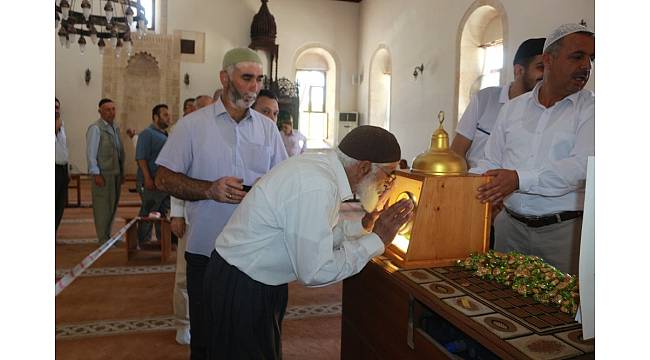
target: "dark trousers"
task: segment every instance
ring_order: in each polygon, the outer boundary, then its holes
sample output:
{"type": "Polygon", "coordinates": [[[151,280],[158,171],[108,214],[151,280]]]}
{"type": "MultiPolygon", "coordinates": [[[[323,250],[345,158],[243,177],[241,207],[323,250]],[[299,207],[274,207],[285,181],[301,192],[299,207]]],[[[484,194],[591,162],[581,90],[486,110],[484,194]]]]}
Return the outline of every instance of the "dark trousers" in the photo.
{"type": "Polygon", "coordinates": [[[203,290],[203,282],[206,269],[209,261],[209,257],[202,255],[185,252],[188,300],[189,304],[190,330],[191,340],[190,339],[191,360],[207,359],[206,338],[205,331],[206,323],[204,307],[203,290]]]}
{"type": "MultiPolygon", "coordinates": [[[[141,198],[141,206],[139,214],[140,217],[147,217],[150,212],[155,211],[159,212],[163,218],[166,212],[170,210],[170,198],[169,194],[163,192],[146,190],[142,184],[138,183],[136,186],[141,198]]],[[[143,221],[139,223],[138,234],[138,238],[140,243],[150,240],[152,228],[152,223],[143,221]]],[[[158,240],[162,240],[162,236],[160,222],[156,222],[155,227],[156,235],[158,240]]]]}
{"type": "Polygon", "coordinates": [[[61,221],[65,206],[67,201],[68,193],[68,185],[69,181],[68,166],[66,165],[60,165],[56,164],[55,167],[55,231],[58,230],[59,225],[61,221]]]}
{"type": "Polygon", "coordinates": [[[281,338],[281,327],[287,304],[288,294],[288,284],[274,286],[264,284],[254,280],[236,267],[229,264],[215,251],[213,251],[205,275],[204,292],[207,323],[207,351],[208,359],[282,359],[281,338]]]}

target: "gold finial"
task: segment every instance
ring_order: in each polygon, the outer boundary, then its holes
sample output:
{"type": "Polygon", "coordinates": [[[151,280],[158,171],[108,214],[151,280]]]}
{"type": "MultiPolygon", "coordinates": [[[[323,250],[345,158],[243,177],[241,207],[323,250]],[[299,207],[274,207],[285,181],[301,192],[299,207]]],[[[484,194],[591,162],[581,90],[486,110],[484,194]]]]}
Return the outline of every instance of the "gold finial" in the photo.
{"type": "Polygon", "coordinates": [[[467,166],[464,158],[449,150],[449,137],[443,126],[445,115],[444,111],[440,111],[438,114],[439,128],[433,134],[431,138],[431,145],[429,150],[419,155],[413,160],[412,171],[418,173],[422,173],[434,175],[464,175],[467,171],[467,166]]]}

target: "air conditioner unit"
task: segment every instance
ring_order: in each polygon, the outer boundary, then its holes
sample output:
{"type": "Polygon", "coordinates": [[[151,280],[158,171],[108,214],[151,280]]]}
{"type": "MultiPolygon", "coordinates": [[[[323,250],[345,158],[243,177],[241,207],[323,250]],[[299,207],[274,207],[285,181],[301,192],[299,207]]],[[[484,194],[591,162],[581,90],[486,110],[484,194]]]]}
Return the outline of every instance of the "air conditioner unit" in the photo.
{"type": "Polygon", "coordinates": [[[338,143],[351,131],[358,126],[358,122],[359,116],[358,112],[340,112],[339,115],[338,138],[338,143]]]}
{"type": "Polygon", "coordinates": [[[342,122],[353,122],[358,124],[358,119],[359,115],[358,112],[342,112],[340,113],[339,114],[339,121],[342,122]]]}

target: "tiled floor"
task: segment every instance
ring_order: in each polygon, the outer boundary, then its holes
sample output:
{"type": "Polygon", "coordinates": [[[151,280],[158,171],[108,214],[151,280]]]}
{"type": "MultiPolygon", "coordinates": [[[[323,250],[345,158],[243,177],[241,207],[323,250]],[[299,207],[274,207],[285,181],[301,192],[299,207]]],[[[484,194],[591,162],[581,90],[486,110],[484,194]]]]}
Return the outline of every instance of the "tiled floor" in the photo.
{"type": "MultiPolygon", "coordinates": [[[[155,251],[141,251],[131,261],[127,261],[125,245],[121,240],[117,247],[111,248],[86,271],[55,298],[56,359],[186,359],[190,356],[188,347],[176,343],[173,325],[172,295],[175,266],[175,252],[169,261],[161,264],[159,253],[155,251]]],[[[283,351],[285,359],[338,359],[340,350],[341,284],[312,289],[290,283],[288,308],[283,325],[283,351]]],[[[60,278],[100,245],[96,241],[92,219],[92,208],[67,208],[56,239],[55,280],[60,278]]],[[[127,192],[128,182],[123,188],[122,194],[127,206],[120,207],[113,228],[114,233],[126,224],[125,219],[137,216],[138,208],[130,205],[138,199],[136,194],[127,192]]],[[[344,206],[341,215],[345,217],[354,216],[351,206],[344,206]]],[[[82,184],[82,201],[89,200],[87,184],[82,184]]]]}

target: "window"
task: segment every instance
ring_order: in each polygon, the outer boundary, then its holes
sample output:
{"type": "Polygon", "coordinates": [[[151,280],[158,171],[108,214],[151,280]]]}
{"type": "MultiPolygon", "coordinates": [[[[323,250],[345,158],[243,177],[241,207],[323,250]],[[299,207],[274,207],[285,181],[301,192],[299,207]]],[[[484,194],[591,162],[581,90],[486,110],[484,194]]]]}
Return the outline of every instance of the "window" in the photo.
{"type": "Polygon", "coordinates": [[[296,75],[296,81],[299,88],[300,103],[299,107],[300,113],[299,131],[306,135],[308,139],[321,140],[321,141],[327,137],[327,114],[325,109],[326,99],[326,72],[319,70],[297,70],[296,75]]]}
{"type": "MultiPolygon", "coordinates": [[[[145,17],[147,22],[147,30],[155,30],[155,4],[156,0],[141,0],[140,3],[144,9],[145,13],[145,17]]],[[[137,16],[137,8],[132,7],[133,11],[137,16]]]]}
{"type": "Polygon", "coordinates": [[[481,79],[480,89],[483,89],[487,87],[498,86],[500,85],[500,77],[503,66],[503,47],[502,40],[490,44],[482,45],[481,47],[483,51],[479,51],[479,55],[483,58],[479,60],[483,63],[483,67],[481,79]]]}

